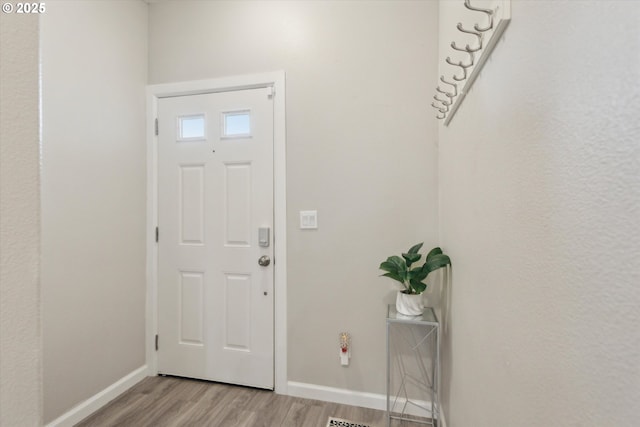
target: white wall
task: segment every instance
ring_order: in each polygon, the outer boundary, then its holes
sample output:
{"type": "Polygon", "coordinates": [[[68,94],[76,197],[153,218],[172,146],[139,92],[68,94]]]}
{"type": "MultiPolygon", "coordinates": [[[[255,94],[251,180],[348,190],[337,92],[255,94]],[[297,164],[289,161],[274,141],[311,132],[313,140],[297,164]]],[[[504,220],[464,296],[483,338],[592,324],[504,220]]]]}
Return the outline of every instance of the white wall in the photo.
{"type": "Polygon", "coordinates": [[[40,251],[39,151],[38,70],[38,16],[18,16],[2,12],[0,19],[0,305],[0,425],[8,427],[18,426],[25,427],[42,425],[42,398],[39,259],[40,251]]]}
{"type": "MultiPolygon", "coordinates": [[[[451,292],[452,301],[445,344],[446,371],[443,382],[449,427],[484,426],[634,426],[640,418],[640,255],[640,130],[638,125],[640,114],[640,2],[512,1],[512,22],[449,127],[440,129],[441,242],[454,261],[451,292]]],[[[454,39],[455,20],[441,27],[441,48],[454,39]]],[[[450,7],[462,6],[441,1],[441,11],[446,19],[450,7]]],[[[441,50],[441,64],[447,51],[441,50]]]]}
{"type": "Polygon", "coordinates": [[[147,7],[142,1],[48,1],[41,28],[43,107],[42,242],[42,272],[44,363],[44,404],[45,422],[50,421],[145,364],[145,203],[146,199],[145,136],[145,89],[147,74],[147,7]]]}
{"type": "Polygon", "coordinates": [[[390,279],[379,278],[378,264],[389,255],[405,250],[418,241],[437,244],[436,123],[425,119],[437,66],[437,2],[389,1],[291,2],[209,2],[185,1],[151,3],[150,8],[150,84],[283,70],[287,76],[288,320],[288,376],[291,381],[379,393],[385,393],[384,321],[387,304],[394,296],[390,279]],[[338,332],[349,331],[353,338],[352,366],[342,369],[338,356],[338,332]],[[298,211],[317,208],[319,215],[318,231],[298,230],[298,211]]]}

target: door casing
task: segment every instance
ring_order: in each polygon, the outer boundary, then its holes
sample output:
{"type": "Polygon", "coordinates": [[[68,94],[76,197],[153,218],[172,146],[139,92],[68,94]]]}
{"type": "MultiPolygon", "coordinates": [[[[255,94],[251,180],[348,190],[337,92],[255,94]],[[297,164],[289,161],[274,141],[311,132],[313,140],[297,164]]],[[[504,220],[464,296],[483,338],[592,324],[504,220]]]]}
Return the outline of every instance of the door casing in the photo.
{"type": "MultiPolygon", "coordinates": [[[[254,88],[271,87],[274,95],[274,227],[273,235],[274,253],[274,382],[276,394],[287,394],[287,314],[286,201],[285,76],[284,70],[268,73],[153,85],[147,86],[147,228],[146,232],[147,244],[147,277],[145,350],[147,367],[149,375],[157,375],[157,354],[155,348],[156,336],[158,329],[158,276],[158,246],[156,242],[156,227],[158,223],[158,162],[157,139],[155,132],[158,98],[229,91],[254,88]]],[[[162,346],[162,336],[158,344],[162,346]]]]}

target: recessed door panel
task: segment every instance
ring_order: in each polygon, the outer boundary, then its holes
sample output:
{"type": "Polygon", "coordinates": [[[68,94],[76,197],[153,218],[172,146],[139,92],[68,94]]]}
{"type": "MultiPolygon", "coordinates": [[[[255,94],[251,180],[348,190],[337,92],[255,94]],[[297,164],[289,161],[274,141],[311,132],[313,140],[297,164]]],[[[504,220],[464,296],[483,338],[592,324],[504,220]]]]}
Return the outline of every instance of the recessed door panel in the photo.
{"type": "Polygon", "coordinates": [[[180,194],[179,198],[180,208],[180,222],[181,238],[180,240],[182,244],[204,244],[204,165],[182,165],[180,168],[180,194]]]}
{"type": "Polygon", "coordinates": [[[226,245],[231,246],[249,246],[251,237],[251,166],[248,162],[239,164],[225,164],[225,188],[226,210],[225,222],[226,226],[226,245]]]}
{"type": "Polygon", "coordinates": [[[225,327],[225,349],[235,351],[250,351],[250,343],[252,315],[251,304],[251,277],[247,275],[228,274],[226,276],[225,327]]]}
{"type": "Polygon", "coordinates": [[[180,277],[180,294],[179,309],[180,331],[180,344],[203,345],[204,313],[204,274],[199,272],[181,272],[180,277]]]}

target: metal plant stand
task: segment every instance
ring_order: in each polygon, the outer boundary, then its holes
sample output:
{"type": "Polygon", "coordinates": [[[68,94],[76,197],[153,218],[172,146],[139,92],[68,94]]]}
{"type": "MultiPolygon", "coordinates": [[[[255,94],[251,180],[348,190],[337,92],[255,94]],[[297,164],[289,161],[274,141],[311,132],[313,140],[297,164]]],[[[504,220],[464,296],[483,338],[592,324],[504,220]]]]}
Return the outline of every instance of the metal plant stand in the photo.
{"type": "Polygon", "coordinates": [[[440,358],[440,338],[439,323],[432,308],[426,308],[421,316],[407,316],[397,313],[395,305],[389,305],[386,321],[387,353],[387,426],[392,427],[392,420],[405,420],[437,427],[440,408],[439,404],[440,358]]]}

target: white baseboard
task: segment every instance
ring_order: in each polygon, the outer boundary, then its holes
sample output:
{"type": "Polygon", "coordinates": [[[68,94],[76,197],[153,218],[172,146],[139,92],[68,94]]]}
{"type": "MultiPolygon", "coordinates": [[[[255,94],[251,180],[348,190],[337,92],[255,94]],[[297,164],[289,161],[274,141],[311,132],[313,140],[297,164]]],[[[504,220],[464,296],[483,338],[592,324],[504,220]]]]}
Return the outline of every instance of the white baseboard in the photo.
{"type": "MultiPolygon", "coordinates": [[[[386,395],[380,394],[363,392],[304,383],[294,382],[288,381],[288,395],[298,397],[342,404],[362,407],[386,411],[386,395]]],[[[419,410],[411,405],[407,405],[406,413],[410,415],[421,416],[425,416],[424,410],[419,410]]],[[[446,423],[442,412],[439,417],[439,426],[446,427],[446,423]]],[[[424,401],[417,401],[416,403],[425,408],[430,406],[430,402],[424,401]]],[[[404,401],[399,399],[398,404],[402,404],[404,401]]],[[[429,411],[427,416],[431,416],[429,411]]]]}
{"type": "Polygon", "coordinates": [[[370,393],[330,387],[313,384],[294,382],[288,381],[288,395],[298,397],[323,401],[363,407],[380,410],[386,410],[386,396],[381,394],[370,393]]]}
{"type": "Polygon", "coordinates": [[[114,383],[88,399],[79,404],[47,425],[45,427],[70,427],[79,422],[107,404],[108,403],[148,376],[148,370],[147,365],[144,365],[114,383]]]}

